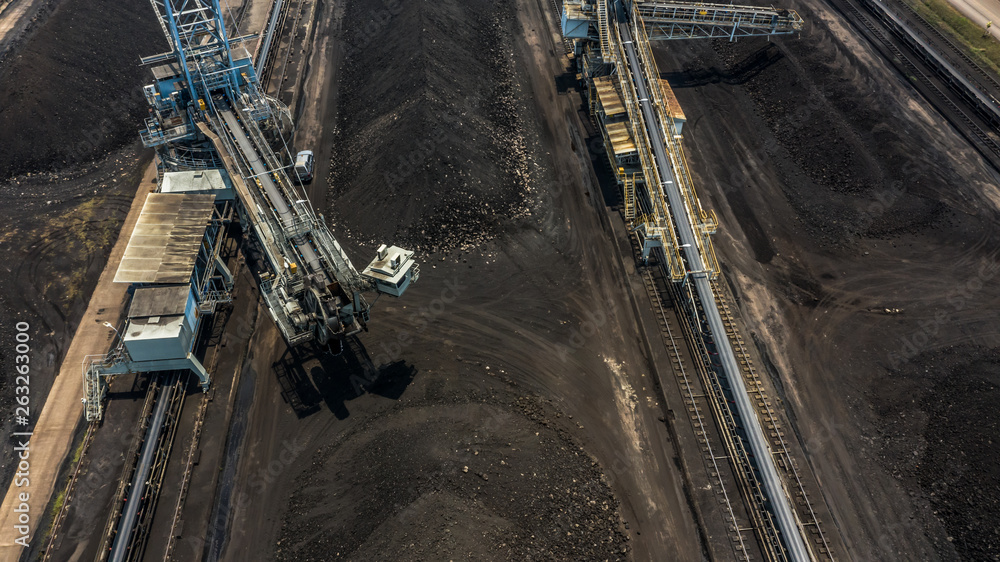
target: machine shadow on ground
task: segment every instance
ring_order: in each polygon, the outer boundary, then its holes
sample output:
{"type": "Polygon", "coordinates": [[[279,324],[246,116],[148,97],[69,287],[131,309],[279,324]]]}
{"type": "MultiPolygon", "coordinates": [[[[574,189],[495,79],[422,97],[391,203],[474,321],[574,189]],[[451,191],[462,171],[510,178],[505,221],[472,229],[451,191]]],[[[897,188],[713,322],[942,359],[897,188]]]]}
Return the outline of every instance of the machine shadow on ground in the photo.
{"type": "Polygon", "coordinates": [[[606,207],[616,210],[621,201],[621,193],[604,145],[604,139],[588,107],[588,101],[575,70],[570,66],[564,74],[554,76],[554,82],[560,94],[573,96],[574,103],[578,103],[576,110],[583,125],[584,143],[598,181],[603,201],[606,207]]]}
{"type": "Polygon", "coordinates": [[[324,403],[338,419],[344,420],[351,414],[345,403],[368,393],[398,400],[415,377],[418,370],[404,361],[396,361],[379,366],[375,366],[362,343],[355,337],[349,337],[338,355],[326,349],[315,346],[287,349],[280,359],[271,366],[282,390],[282,397],[300,419],[320,411],[324,403]]]}
{"type": "Polygon", "coordinates": [[[717,67],[699,68],[674,72],[660,72],[660,78],[668,80],[672,88],[683,88],[696,87],[719,83],[730,85],[740,85],[744,84],[774,64],[783,59],[784,55],[774,43],[768,43],[750,54],[741,61],[733,65],[730,70],[721,70],[717,67]]]}

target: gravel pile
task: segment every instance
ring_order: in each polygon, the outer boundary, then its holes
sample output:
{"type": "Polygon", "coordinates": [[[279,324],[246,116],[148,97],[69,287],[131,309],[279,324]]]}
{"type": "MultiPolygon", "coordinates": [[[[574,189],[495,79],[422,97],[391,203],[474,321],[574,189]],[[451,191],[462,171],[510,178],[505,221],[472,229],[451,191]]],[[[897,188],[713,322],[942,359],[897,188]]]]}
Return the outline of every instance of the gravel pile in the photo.
{"type": "Polygon", "coordinates": [[[59,5],[43,24],[36,24],[20,48],[7,56],[0,65],[0,179],[29,172],[61,170],[87,163],[129,143],[134,143],[147,106],[140,87],[152,78],[148,68],[139,65],[140,57],[166,51],[166,41],[150,6],[139,4],[126,9],[113,0],[69,0],[59,5]]]}
{"type": "Polygon", "coordinates": [[[354,559],[359,560],[415,559],[566,560],[627,560],[629,548],[615,498],[595,461],[565,432],[555,428],[552,407],[536,399],[493,394],[465,396],[449,395],[403,402],[318,451],[302,474],[288,504],[274,556],[278,560],[354,559]]]}
{"type": "Polygon", "coordinates": [[[390,240],[425,252],[475,246],[500,234],[510,219],[525,213],[525,198],[530,189],[529,168],[513,45],[517,22],[513,1],[447,0],[436,2],[348,3],[343,29],[363,31],[345,33],[346,59],[340,74],[340,117],[330,182],[330,216],[335,217],[339,230],[351,233],[359,244],[368,245],[390,240]],[[350,209],[355,212],[346,217],[337,209],[350,209]]]}

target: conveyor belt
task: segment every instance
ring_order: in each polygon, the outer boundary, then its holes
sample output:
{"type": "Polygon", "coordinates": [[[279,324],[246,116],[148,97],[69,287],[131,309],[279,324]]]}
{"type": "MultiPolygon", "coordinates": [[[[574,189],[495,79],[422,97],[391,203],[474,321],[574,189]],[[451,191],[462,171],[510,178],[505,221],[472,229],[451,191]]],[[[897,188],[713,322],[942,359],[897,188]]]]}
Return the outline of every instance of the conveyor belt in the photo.
{"type": "Polygon", "coordinates": [[[702,303],[706,320],[713,334],[725,375],[732,388],[738,412],[745,425],[749,444],[757,463],[759,473],[783,537],[790,559],[794,561],[809,561],[810,557],[800,532],[790,500],[785,492],[764,433],[750,399],[733,350],[727,337],[724,325],[699,248],[699,243],[692,225],[692,218],[687,216],[684,201],[671,166],[661,128],[657,123],[645,77],[638,58],[629,25],[617,26],[626,54],[629,73],[638,93],[644,127],[649,136],[660,177],[648,178],[646,182],[658,182],[667,197],[687,263],[690,278],[702,303]]]}
{"type": "Polygon", "coordinates": [[[108,560],[112,562],[122,562],[129,554],[129,549],[133,546],[132,535],[142,500],[147,491],[148,477],[156,451],[160,446],[160,434],[163,428],[173,393],[181,390],[176,385],[178,375],[174,373],[160,388],[156,407],[147,430],[138,462],[134,471],[124,508],[117,530],[108,560]]]}
{"type": "MultiPolygon", "coordinates": [[[[259,152],[247,135],[231,110],[227,109],[219,112],[237,146],[264,192],[283,229],[290,230],[296,221],[296,215],[282,192],[272,179],[265,163],[260,156],[259,152]]],[[[297,249],[304,261],[308,265],[311,272],[325,274],[316,251],[311,241],[304,240],[297,244],[297,249]]]]}

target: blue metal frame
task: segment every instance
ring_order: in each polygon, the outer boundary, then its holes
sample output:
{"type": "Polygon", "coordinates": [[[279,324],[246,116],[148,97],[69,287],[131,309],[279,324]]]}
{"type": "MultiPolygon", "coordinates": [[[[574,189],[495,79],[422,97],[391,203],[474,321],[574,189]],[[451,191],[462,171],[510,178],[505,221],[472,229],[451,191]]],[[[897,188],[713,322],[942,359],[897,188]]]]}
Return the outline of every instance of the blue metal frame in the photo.
{"type": "Polygon", "coordinates": [[[257,80],[252,64],[235,64],[231,51],[231,45],[247,38],[241,37],[230,39],[226,31],[224,16],[218,0],[150,0],[170,45],[172,58],[177,60],[186,82],[191,101],[207,98],[208,92],[200,91],[199,85],[204,84],[210,89],[221,86],[227,86],[230,96],[238,92],[242,74],[246,74],[248,80],[257,80]],[[224,72],[226,77],[221,83],[208,77],[216,71],[224,72]],[[188,66],[193,62],[194,68],[188,66]]]}

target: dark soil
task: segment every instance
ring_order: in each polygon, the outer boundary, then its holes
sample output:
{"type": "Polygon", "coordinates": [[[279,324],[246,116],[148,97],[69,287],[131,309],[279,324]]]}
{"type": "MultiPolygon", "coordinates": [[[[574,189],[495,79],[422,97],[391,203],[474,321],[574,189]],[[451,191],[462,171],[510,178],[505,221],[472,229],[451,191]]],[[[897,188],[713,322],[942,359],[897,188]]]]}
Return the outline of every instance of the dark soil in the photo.
{"type": "MultiPolygon", "coordinates": [[[[655,419],[664,419],[649,381],[618,270],[608,263],[613,249],[592,206],[598,197],[590,169],[565,155],[586,145],[566,127],[570,114],[532,112],[532,103],[563,107],[527,76],[521,25],[512,1],[349,3],[343,21],[345,53],[330,179],[330,216],[336,233],[364,246],[390,241],[423,249],[424,279],[401,301],[380,301],[367,341],[378,368],[402,360],[418,372],[410,385],[390,397],[348,392],[357,373],[345,368],[305,375],[300,382],[329,406],[299,417],[286,402],[269,359],[262,357],[239,486],[254,491],[253,470],[266,470],[286,435],[303,435],[311,448],[275,485],[264,486],[245,513],[233,513],[229,559],[250,559],[264,552],[284,558],[438,558],[439,553],[486,558],[608,558],[673,548],[691,558],[704,551],[676,475],[674,453],[655,419]],[[486,365],[508,371],[504,384],[484,384],[486,365]],[[602,314],[587,338],[579,337],[595,306],[602,314]],[[442,301],[449,282],[463,287],[451,302],[442,301]],[[544,209],[531,197],[534,178],[539,180],[544,209]]],[[[766,42],[672,42],[657,53],[689,118],[684,138],[702,198],[722,219],[717,245],[752,337],[767,355],[779,405],[795,423],[788,433],[802,443],[836,525],[825,528],[850,540],[840,559],[995,559],[1000,555],[997,456],[1000,291],[990,270],[998,240],[997,174],[899,76],[818,0],[791,0],[808,22],[801,36],[766,42]]],[[[41,360],[51,376],[119,226],[143,158],[129,149],[144,108],[137,90],[148,74],[135,61],[163,48],[148,6],[65,0],[0,69],[0,218],[7,226],[0,234],[2,329],[23,318],[33,324],[41,360]]]]}
{"type": "MultiPolygon", "coordinates": [[[[148,5],[135,2],[128,7],[109,1],[65,0],[52,9],[43,9],[29,30],[0,63],[0,224],[0,334],[0,340],[12,343],[14,323],[24,321],[31,325],[31,419],[36,421],[47,393],[128,210],[146,164],[152,156],[137,143],[137,132],[146,109],[140,88],[149,70],[138,65],[139,57],[165,50],[165,41],[148,5]]],[[[0,364],[5,375],[0,378],[0,408],[8,412],[14,395],[5,373],[12,373],[11,345],[1,345],[0,364]]],[[[0,468],[0,481],[8,482],[12,472],[6,457],[0,468]]],[[[0,435],[7,436],[13,420],[6,415],[0,435]]]]}
{"type": "Polygon", "coordinates": [[[969,345],[957,345],[922,355],[914,361],[906,364],[873,387],[869,394],[876,414],[883,421],[876,438],[884,454],[880,459],[885,468],[909,488],[921,491],[921,502],[944,522],[949,535],[944,539],[952,544],[964,560],[992,560],[1000,549],[1000,531],[995,525],[1000,503],[1000,472],[996,460],[1000,455],[1000,419],[994,409],[1000,395],[1000,355],[997,350],[969,345]]]}
{"type": "MultiPolygon", "coordinates": [[[[339,84],[338,139],[316,149],[323,159],[331,150],[335,172],[326,212],[340,241],[370,250],[374,241],[420,245],[421,278],[401,299],[380,298],[361,342],[371,363],[341,358],[261,356],[245,440],[255,445],[242,454],[232,493],[254,499],[232,511],[222,560],[243,560],[267,551],[282,559],[497,559],[695,559],[704,551],[684,491],[647,360],[641,350],[614,243],[602,227],[603,210],[576,125],[566,127],[580,100],[557,95],[553,77],[564,72],[539,10],[551,11],[549,3],[479,2],[392,3],[347,3],[343,23],[346,62],[339,84]],[[282,472],[280,444],[291,436],[302,441],[302,456],[282,472]],[[528,178],[549,187],[536,196],[528,189],[528,178]],[[374,29],[370,40],[355,40],[357,30],[374,29]],[[499,92],[504,96],[499,105],[479,102],[499,92]],[[414,167],[398,169],[399,159],[412,155],[414,167]],[[544,48],[528,43],[532,32],[545,39],[544,48]],[[382,172],[403,174],[407,179],[394,183],[382,172]],[[394,383],[398,369],[412,373],[394,383]],[[635,553],[636,538],[650,539],[635,553]]],[[[266,327],[262,343],[276,336],[266,327]]]]}
{"type": "Polygon", "coordinates": [[[166,41],[149,5],[136,1],[127,6],[111,0],[64,0],[31,35],[30,39],[0,65],[0,180],[30,172],[62,170],[105,157],[112,151],[135,142],[147,105],[140,87],[149,79],[149,69],[139,65],[140,57],[166,51],[166,41]]]}
{"type": "Polygon", "coordinates": [[[775,361],[771,371],[813,467],[824,483],[824,495],[856,559],[996,559],[1000,554],[1000,503],[995,462],[1000,453],[995,434],[1000,418],[996,413],[998,332],[991,317],[1000,300],[995,284],[998,211],[997,176],[926,102],[824,3],[792,2],[807,22],[801,37],[766,42],[673,43],[661,50],[661,69],[673,84],[690,121],[684,134],[704,198],[724,215],[719,248],[754,336],[775,361]]]}

